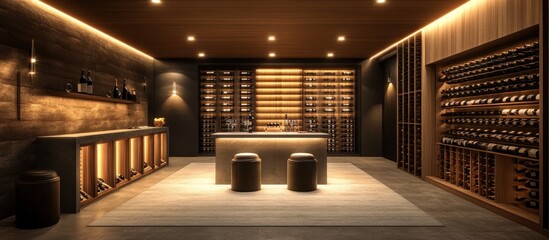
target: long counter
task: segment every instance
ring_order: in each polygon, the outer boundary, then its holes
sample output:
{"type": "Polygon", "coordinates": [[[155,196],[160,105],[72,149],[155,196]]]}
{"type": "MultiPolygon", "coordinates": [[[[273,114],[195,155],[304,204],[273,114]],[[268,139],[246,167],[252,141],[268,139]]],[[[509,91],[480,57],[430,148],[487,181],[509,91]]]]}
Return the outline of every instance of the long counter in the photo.
{"type": "Polygon", "coordinates": [[[216,184],[230,184],[231,178],[231,160],[236,153],[245,152],[250,152],[257,153],[262,161],[262,184],[286,184],[287,171],[286,173],[287,160],[292,153],[301,152],[305,152],[313,154],[317,160],[317,178],[319,184],[327,184],[327,138],[329,138],[329,134],[323,133],[274,132],[256,132],[252,133],[240,132],[213,133],[211,136],[215,138],[216,160],[216,184]]]}

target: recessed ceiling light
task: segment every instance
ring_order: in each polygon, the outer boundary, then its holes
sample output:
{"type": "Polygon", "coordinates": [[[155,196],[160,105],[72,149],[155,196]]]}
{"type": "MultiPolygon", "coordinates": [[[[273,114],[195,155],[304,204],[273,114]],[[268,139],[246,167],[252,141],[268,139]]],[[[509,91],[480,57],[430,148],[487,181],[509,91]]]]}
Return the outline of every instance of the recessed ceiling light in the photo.
{"type": "Polygon", "coordinates": [[[202,57],[200,58],[205,57],[205,53],[201,52],[199,54],[198,52],[198,57],[202,57]]]}
{"type": "Polygon", "coordinates": [[[327,54],[328,59],[329,58],[334,57],[334,53],[330,52],[328,53],[327,54]]]}
{"type": "Polygon", "coordinates": [[[151,0],[152,3],[156,4],[160,4],[161,2],[161,0],[151,0]]]}
{"type": "Polygon", "coordinates": [[[383,0],[376,0],[377,3],[384,3],[387,1],[383,0]]]}
{"type": "Polygon", "coordinates": [[[195,37],[193,36],[188,36],[187,39],[190,43],[191,42],[195,41],[195,37]]]}
{"type": "Polygon", "coordinates": [[[276,37],[271,35],[272,36],[268,36],[268,41],[275,41],[276,39],[276,37]]]}
{"type": "Polygon", "coordinates": [[[269,53],[269,57],[270,57],[273,58],[271,57],[276,57],[276,54],[274,52],[270,52],[272,53],[269,53]]]}
{"type": "Polygon", "coordinates": [[[346,40],[345,36],[340,36],[336,39],[341,42],[346,40]]]}

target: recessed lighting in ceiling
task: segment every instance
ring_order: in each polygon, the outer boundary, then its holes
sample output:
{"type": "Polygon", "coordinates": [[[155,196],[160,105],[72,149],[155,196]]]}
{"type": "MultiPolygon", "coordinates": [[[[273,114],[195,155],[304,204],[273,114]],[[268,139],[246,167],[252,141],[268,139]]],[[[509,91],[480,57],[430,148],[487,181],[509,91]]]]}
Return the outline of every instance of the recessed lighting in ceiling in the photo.
{"type": "Polygon", "coordinates": [[[268,36],[268,41],[275,41],[276,39],[276,37],[272,35],[270,36],[268,36]]]}
{"type": "Polygon", "coordinates": [[[274,52],[270,52],[272,53],[269,53],[269,57],[274,58],[272,57],[276,57],[276,54],[274,52]]]}
{"type": "Polygon", "coordinates": [[[193,36],[188,36],[187,39],[187,41],[192,42],[196,41],[195,40],[195,37],[193,36]]]}
{"type": "Polygon", "coordinates": [[[387,1],[385,0],[376,0],[377,3],[384,3],[387,1]]]}
{"type": "Polygon", "coordinates": [[[161,2],[161,0],[151,0],[152,3],[156,4],[160,4],[161,2]]]}
{"type": "Polygon", "coordinates": [[[336,39],[340,42],[342,42],[346,40],[345,36],[340,36],[336,39]]]}
{"type": "Polygon", "coordinates": [[[330,58],[334,57],[334,53],[333,52],[329,52],[328,54],[327,52],[327,57],[330,58]]]}
{"type": "Polygon", "coordinates": [[[200,52],[199,54],[198,52],[198,57],[202,58],[205,57],[205,53],[204,52],[200,52]]]}

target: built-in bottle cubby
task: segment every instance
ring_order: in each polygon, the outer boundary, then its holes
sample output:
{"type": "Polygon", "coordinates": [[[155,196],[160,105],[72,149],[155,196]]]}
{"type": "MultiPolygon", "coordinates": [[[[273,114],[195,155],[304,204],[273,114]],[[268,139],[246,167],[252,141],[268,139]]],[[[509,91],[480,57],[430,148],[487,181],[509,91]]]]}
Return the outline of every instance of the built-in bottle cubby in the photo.
{"type": "Polygon", "coordinates": [[[61,178],[61,212],[78,212],[80,208],[117,189],[168,164],[168,128],[145,128],[139,129],[118,130],[38,137],[37,146],[39,159],[39,167],[50,169],[57,171],[61,178]]]}

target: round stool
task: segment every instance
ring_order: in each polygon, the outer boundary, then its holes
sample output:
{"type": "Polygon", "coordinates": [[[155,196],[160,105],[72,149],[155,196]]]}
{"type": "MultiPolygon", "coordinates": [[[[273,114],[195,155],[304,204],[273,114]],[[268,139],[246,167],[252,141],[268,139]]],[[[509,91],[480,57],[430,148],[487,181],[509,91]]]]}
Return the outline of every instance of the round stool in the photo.
{"type": "Polygon", "coordinates": [[[309,191],[313,191],[317,189],[317,161],[313,155],[309,153],[293,153],[290,157],[287,162],[287,186],[288,190],[304,192],[309,191]]]}
{"type": "Polygon", "coordinates": [[[231,189],[234,191],[244,192],[257,191],[261,189],[261,160],[257,154],[253,153],[239,153],[234,156],[232,160],[231,183],[231,189]]]}
{"type": "Polygon", "coordinates": [[[28,229],[47,227],[58,223],[60,216],[60,178],[56,172],[51,170],[32,170],[27,171],[20,175],[16,185],[16,227],[28,229]]]}

